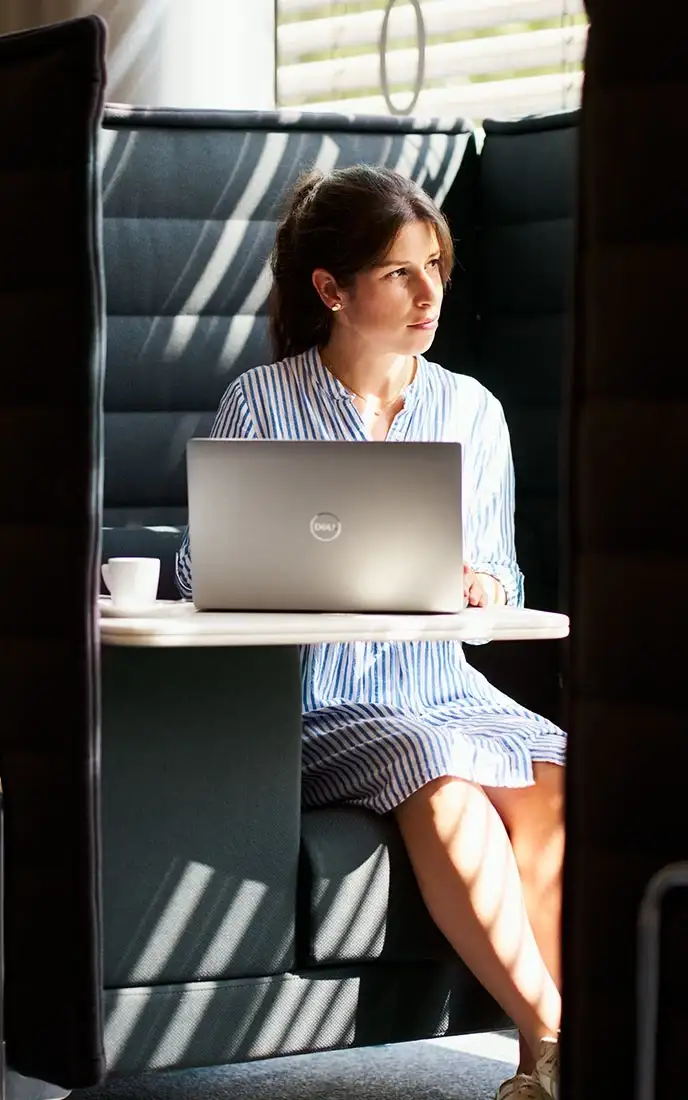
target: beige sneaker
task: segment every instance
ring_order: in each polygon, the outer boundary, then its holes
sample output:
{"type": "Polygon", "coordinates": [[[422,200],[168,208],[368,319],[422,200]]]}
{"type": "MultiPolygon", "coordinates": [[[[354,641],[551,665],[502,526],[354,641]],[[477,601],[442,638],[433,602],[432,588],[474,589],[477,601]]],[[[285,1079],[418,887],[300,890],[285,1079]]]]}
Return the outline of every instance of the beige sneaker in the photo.
{"type": "Polygon", "coordinates": [[[547,1096],[554,1100],[558,1100],[560,1075],[559,1066],[559,1044],[557,1039],[553,1037],[541,1039],[539,1056],[537,1060],[533,1076],[547,1096]]]}
{"type": "Polygon", "coordinates": [[[525,1074],[519,1074],[502,1083],[498,1089],[495,1100],[547,1100],[547,1094],[532,1076],[525,1074]]]}

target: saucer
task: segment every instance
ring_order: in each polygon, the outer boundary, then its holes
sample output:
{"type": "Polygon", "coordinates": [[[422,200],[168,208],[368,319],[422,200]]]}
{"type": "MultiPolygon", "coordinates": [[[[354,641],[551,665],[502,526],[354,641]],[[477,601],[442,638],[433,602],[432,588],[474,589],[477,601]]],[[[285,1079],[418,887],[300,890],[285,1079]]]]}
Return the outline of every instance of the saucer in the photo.
{"type": "Polygon", "coordinates": [[[168,617],[176,611],[188,613],[189,601],[173,600],[157,600],[149,604],[138,604],[134,607],[122,608],[114,608],[110,596],[100,595],[98,601],[98,608],[101,615],[107,617],[128,618],[149,618],[163,615],[168,617]]]}

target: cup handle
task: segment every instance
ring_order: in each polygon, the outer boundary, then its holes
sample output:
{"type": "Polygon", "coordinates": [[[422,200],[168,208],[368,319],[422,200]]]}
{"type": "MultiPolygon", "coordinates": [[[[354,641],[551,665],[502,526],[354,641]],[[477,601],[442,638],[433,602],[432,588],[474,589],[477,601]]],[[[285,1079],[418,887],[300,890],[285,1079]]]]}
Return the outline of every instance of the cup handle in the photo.
{"type": "Polygon", "coordinates": [[[101,570],[104,582],[109,592],[110,590],[109,580],[110,568],[108,562],[101,565],[101,570]]]}

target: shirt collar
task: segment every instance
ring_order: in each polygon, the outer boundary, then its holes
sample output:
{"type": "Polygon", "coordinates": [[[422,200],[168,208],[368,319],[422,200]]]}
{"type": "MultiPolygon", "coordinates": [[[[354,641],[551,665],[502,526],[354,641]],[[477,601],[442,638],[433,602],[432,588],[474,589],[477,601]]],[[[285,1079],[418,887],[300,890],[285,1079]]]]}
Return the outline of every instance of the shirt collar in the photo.
{"type": "MultiPolygon", "coordinates": [[[[317,345],[303,354],[303,366],[307,375],[334,400],[344,399],[349,402],[352,398],[351,391],[344,386],[337,377],[330,372],[322,361],[317,345]]],[[[417,367],[413,379],[402,392],[405,402],[405,407],[410,408],[417,399],[425,371],[425,359],[420,353],[417,357],[417,367]]]]}

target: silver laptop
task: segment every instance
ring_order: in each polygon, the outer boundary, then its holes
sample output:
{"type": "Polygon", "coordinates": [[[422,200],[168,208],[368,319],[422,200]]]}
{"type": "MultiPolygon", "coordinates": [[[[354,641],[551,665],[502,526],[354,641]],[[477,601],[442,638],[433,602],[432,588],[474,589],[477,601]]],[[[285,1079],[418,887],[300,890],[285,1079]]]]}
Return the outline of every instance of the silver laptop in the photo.
{"type": "Polygon", "coordinates": [[[189,522],[193,601],[200,610],[228,610],[426,613],[459,611],[464,608],[461,489],[461,445],[457,443],[333,442],[191,439],[187,446],[189,522]]]}

